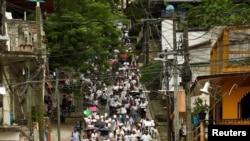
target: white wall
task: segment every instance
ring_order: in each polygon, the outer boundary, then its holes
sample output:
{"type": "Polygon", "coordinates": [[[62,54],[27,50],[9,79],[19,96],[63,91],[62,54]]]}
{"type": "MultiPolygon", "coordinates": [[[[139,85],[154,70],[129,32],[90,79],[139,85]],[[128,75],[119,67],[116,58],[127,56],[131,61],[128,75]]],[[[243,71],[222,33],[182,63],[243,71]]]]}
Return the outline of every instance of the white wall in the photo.
{"type": "MultiPolygon", "coordinates": [[[[216,39],[219,34],[218,33],[218,29],[214,29],[210,31],[196,31],[192,32],[190,30],[188,33],[188,39],[189,47],[203,43],[207,41],[212,40],[212,44],[216,39]]],[[[161,42],[162,46],[162,50],[173,51],[173,21],[170,19],[166,19],[162,21],[162,30],[161,28],[162,36],[161,42]]],[[[209,63],[211,46],[207,45],[209,46],[200,47],[190,50],[189,49],[190,57],[190,64],[195,63],[202,63],[206,62],[209,63]]],[[[202,72],[200,68],[199,69],[191,68],[192,70],[192,75],[194,80],[196,76],[209,74],[209,70],[205,69],[201,69],[203,70],[202,72]],[[203,71],[206,70],[205,72],[203,71]]],[[[181,41],[183,41],[183,32],[178,32],[180,33],[176,33],[176,37],[177,47],[181,44],[181,41]]],[[[171,78],[169,84],[169,90],[172,91],[174,90],[174,83],[173,78],[171,78]]],[[[183,64],[184,60],[183,56],[177,56],[177,64],[183,64]]],[[[169,55],[167,59],[173,59],[173,55],[169,55]]],[[[178,81],[178,85],[181,81],[181,78],[179,76],[178,81]]]]}
{"type": "MultiPolygon", "coordinates": [[[[166,50],[171,51],[173,50],[173,21],[168,19],[164,19],[166,20],[163,20],[161,24],[162,24],[162,30],[161,28],[162,36],[162,41],[161,39],[162,46],[162,50],[168,49],[166,50]]],[[[195,31],[193,32],[188,32],[188,38],[189,46],[192,46],[206,41],[210,40],[212,35],[211,36],[210,32],[202,31],[195,31]]],[[[178,42],[182,39],[182,34],[184,33],[178,33],[177,31],[176,36],[176,41],[178,46],[178,42]]]]}
{"type": "MultiPolygon", "coordinates": [[[[6,90],[6,94],[4,95],[3,96],[3,124],[7,124],[10,125],[10,118],[11,108],[10,110],[11,106],[11,102],[9,90],[6,90]]],[[[4,72],[10,72],[9,69],[9,67],[7,66],[4,67],[4,72]]],[[[3,83],[6,84],[7,84],[6,80],[4,78],[3,83]]],[[[6,73],[8,79],[9,77],[10,79],[9,73],[6,73]]]]}

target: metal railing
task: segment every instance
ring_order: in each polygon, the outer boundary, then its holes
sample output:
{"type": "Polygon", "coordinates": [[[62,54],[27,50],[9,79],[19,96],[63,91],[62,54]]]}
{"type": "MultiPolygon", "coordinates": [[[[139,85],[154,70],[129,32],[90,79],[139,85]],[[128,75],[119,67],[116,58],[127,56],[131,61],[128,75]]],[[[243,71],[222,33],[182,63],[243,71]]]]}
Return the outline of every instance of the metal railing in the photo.
{"type": "Polygon", "coordinates": [[[218,122],[214,124],[216,125],[250,125],[250,119],[223,119],[218,122]]]}
{"type": "Polygon", "coordinates": [[[210,124],[217,125],[250,125],[250,119],[222,119],[217,121],[213,120],[208,120],[200,121],[200,124],[194,127],[192,131],[192,141],[206,141],[207,139],[207,134],[206,130],[208,125],[210,124]]]}

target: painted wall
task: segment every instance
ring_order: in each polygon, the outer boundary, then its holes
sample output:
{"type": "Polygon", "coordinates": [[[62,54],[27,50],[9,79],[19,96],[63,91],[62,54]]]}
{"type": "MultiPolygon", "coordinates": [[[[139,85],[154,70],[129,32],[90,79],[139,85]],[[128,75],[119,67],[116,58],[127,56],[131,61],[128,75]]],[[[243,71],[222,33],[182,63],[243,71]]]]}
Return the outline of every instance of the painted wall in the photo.
{"type": "Polygon", "coordinates": [[[241,118],[239,117],[238,116],[238,104],[244,95],[249,92],[250,88],[249,86],[247,87],[236,87],[232,86],[235,84],[232,82],[237,82],[237,79],[233,80],[231,80],[232,83],[225,85],[227,86],[222,86],[225,88],[222,90],[222,94],[224,94],[224,96],[222,100],[222,106],[223,104],[222,111],[222,118],[225,119],[232,119],[241,118]]]}

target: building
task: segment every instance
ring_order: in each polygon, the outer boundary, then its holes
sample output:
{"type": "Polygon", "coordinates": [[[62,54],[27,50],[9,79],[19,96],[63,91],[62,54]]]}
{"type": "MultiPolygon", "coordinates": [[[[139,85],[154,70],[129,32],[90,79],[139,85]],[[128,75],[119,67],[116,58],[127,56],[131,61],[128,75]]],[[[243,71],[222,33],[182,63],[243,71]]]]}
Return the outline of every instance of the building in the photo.
{"type": "Polygon", "coordinates": [[[0,140],[32,140],[34,128],[33,123],[38,121],[36,116],[39,110],[39,102],[43,106],[44,100],[38,98],[43,92],[43,95],[47,95],[46,86],[45,79],[41,79],[41,75],[46,65],[46,57],[43,55],[39,57],[41,52],[45,54],[45,45],[42,39],[43,33],[42,31],[40,36],[38,36],[38,29],[42,29],[38,25],[36,21],[26,21],[22,19],[15,19],[12,17],[12,13],[3,11],[2,15],[4,15],[2,20],[1,27],[1,34],[0,39],[1,53],[0,57],[1,71],[1,75],[0,110],[0,140]],[[38,41],[39,41],[37,37],[41,37],[41,49],[38,45],[38,41]]]}
{"type": "MultiPolygon", "coordinates": [[[[188,30],[188,36],[189,46],[188,50],[190,55],[190,66],[192,71],[191,90],[192,96],[193,94],[192,100],[196,99],[196,97],[202,97],[210,106],[210,110],[207,116],[206,120],[210,123],[217,125],[225,124],[230,125],[250,125],[248,120],[250,113],[246,110],[247,105],[249,102],[249,78],[249,43],[248,39],[249,31],[249,26],[240,26],[238,27],[216,27],[207,31],[197,31],[188,30]],[[206,94],[200,91],[206,89],[207,93],[206,94]]],[[[173,50],[173,19],[164,18],[161,23],[162,28],[161,32],[162,36],[161,42],[162,50],[173,50]]],[[[183,32],[177,31],[176,36],[177,44],[182,42],[182,36],[183,32]]],[[[174,85],[173,80],[170,80],[170,91],[174,91],[174,85]]],[[[180,116],[181,121],[185,120],[186,116],[180,116]]],[[[182,65],[183,61],[178,59],[178,64],[182,65]]],[[[178,90],[183,92],[183,88],[179,86],[178,90]]],[[[203,135],[205,135],[207,131],[202,131],[203,135]]],[[[200,136],[201,140],[207,136],[200,136]]],[[[177,84],[181,82],[179,78],[177,84]]],[[[180,58],[184,58],[181,54],[180,58]]]]}
{"type": "MultiPolygon", "coordinates": [[[[249,64],[249,41],[248,37],[249,33],[249,26],[240,26],[236,27],[224,27],[219,34],[219,38],[211,44],[210,61],[210,74],[197,77],[194,84],[191,88],[192,90],[192,94],[197,96],[201,94],[200,90],[205,83],[209,81],[210,85],[207,89],[210,100],[209,123],[215,125],[249,125],[249,117],[250,113],[247,109],[249,102],[249,64]]],[[[201,138],[205,138],[203,135],[201,138]]]]}

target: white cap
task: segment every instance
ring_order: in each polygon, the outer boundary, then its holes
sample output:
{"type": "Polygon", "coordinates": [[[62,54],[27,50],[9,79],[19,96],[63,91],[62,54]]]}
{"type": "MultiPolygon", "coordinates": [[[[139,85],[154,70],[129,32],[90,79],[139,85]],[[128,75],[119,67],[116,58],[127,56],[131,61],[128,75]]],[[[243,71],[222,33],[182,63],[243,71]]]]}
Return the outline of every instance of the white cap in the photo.
{"type": "Polygon", "coordinates": [[[115,115],[113,115],[113,118],[117,118],[117,116],[115,115]]]}

